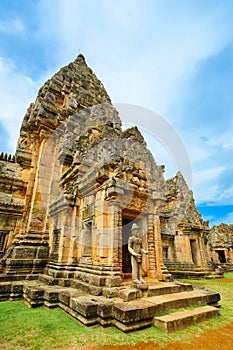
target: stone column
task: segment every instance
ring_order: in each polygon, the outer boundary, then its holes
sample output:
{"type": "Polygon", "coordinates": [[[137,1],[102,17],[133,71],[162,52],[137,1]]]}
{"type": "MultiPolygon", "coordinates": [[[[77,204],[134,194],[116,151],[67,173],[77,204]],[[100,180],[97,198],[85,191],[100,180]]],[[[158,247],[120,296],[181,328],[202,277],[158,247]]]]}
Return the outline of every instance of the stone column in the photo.
{"type": "Polygon", "coordinates": [[[156,257],[155,248],[154,229],[154,215],[149,213],[147,222],[148,228],[148,252],[149,270],[149,274],[148,272],[149,277],[154,278],[156,278],[156,257]]]}
{"type": "Polygon", "coordinates": [[[232,263],[233,261],[233,249],[231,246],[228,251],[228,256],[231,261],[232,263]]]}
{"type": "Polygon", "coordinates": [[[72,228],[71,239],[70,243],[70,247],[69,262],[74,263],[76,263],[78,258],[77,241],[78,243],[80,228],[78,214],[79,209],[76,205],[73,209],[72,228]]]}
{"type": "Polygon", "coordinates": [[[169,281],[173,279],[172,276],[167,269],[163,262],[162,243],[160,225],[159,211],[160,209],[160,201],[156,206],[155,213],[153,218],[154,224],[154,233],[155,249],[156,269],[156,276],[158,280],[165,281],[169,281]]]}
{"type": "Polygon", "coordinates": [[[109,242],[109,263],[112,265],[117,266],[121,268],[122,266],[122,255],[121,258],[121,266],[119,266],[119,251],[121,251],[121,246],[119,246],[121,243],[122,237],[122,216],[120,206],[120,204],[118,200],[110,200],[109,203],[109,235],[110,233],[109,242]],[[120,237],[120,241],[119,243],[119,239],[120,237]]]}
{"type": "Polygon", "coordinates": [[[203,235],[202,233],[201,236],[199,239],[200,255],[201,259],[201,263],[202,267],[203,267],[207,268],[208,266],[207,259],[208,261],[207,254],[207,249],[205,247],[203,235]]]}
{"type": "Polygon", "coordinates": [[[190,235],[189,237],[190,231],[188,230],[183,230],[183,242],[181,242],[182,252],[182,262],[190,263],[193,264],[193,263],[195,264],[193,260],[193,254],[190,239],[190,235]]]}
{"type": "Polygon", "coordinates": [[[175,248],[176,254],[176,260],[179,264],[179,262],[184,262],[184,259],[182,259],[183,255],[182,256],[183,250],[183,246],[184,242],[183,237],[183,233],[182,231],[178,231],[174,239],[175,248]]]}

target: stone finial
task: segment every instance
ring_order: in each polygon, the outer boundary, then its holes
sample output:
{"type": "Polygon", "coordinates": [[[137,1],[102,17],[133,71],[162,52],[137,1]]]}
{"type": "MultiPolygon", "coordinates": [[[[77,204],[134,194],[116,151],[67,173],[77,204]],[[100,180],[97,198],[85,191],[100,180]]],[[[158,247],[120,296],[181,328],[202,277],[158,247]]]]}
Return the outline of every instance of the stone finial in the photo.
{"type": "Polygon", "coordinates": [[[85,58],[83,54],[79,54],[75,60],[77,63],[81,63],[86,64],[85,58]]]}

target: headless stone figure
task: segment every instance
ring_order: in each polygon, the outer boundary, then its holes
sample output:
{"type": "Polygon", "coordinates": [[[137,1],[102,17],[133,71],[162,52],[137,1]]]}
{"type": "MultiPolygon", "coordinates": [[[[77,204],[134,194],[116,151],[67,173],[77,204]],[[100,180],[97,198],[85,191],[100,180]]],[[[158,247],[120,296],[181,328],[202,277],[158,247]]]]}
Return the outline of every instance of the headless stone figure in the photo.
{"type": "Polygon", "coordinates": [[[142,279],[142,253],[146,254],[149,252],[143,249],[142,248],[142,236],[140,232],[139,228],[135,223],[132,225],[131,232],[131,236],[129,237],[128,244],[128,249],[131,255],[132,275],[132,281],[133,285],[140,287],[142,285],[146,286],[146,282],[142,279]]]}

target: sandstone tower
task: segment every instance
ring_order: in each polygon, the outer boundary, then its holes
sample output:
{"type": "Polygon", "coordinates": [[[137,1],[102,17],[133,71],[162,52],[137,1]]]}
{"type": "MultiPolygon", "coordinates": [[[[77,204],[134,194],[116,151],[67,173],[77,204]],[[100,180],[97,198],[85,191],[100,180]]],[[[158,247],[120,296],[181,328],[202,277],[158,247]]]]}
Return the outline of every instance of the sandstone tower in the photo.
{"type": "Polygon", "coordinates": [[[87,65],[83,56],[79,55],[75,61],[64,67],[42,86],[34,103],[31,104],[23,120],[15,156],[1,154],[0,166],[1,170],[0,189],[1,221],[0,234],[2,265],[0,278],[7,280],[24,278],[33,279],[42,274],[55,278],[67,278],[75,276],[80,281],[86,281],[95,286],[119,286],[124,278],[130,275],[131,269],[127,243],[132,222],[137,222],[144,235],[145,244],[150,252],[143,262],[143,273],[147,276],[161,280],[172,278],[166,267],[175,275],[182,275],[186,270],[186,275],[198,274],[203,275],[209,274],[208,259],[205,241],[209,231],[208,223],[204,222],[196,209],[192,194],[180,172],[173,178],[166,181],[164,177],[164,167],[156,164],[139,130],[135,127],[122,131],[120,118],[102,84],[87,65]]]}
{"type": "MultiPolygon", "coordinates": [[[[208,223],[203,221],[195,206],[193,195],[180,172],[166,182],[164,175],[164,166],[157,165],[136,125],[123,131],[120,118],[102,84],[87,65],[83,56],[79,55],[75,61],[64,67],[42,86],[34,103],[30,105],[23,120],[15,155],[0,154],[0,300],[23,298],[32,306],[60,307],[86,325],[99,323],[105,326],[113,324],[124,332],[151,325],[156,312],[166,311],[166,304],[161,304],[159,310],[153,296],[161,294],[184,292],[189,292],[190,306],[195,302],[214,304],[220,299],[218,293],[192,292],[192,286],[173,283],[173,276],[205,276],[211,273],[206,243],[209,232],[208,223]],[[133,223],[143,235],[143,246],[148,253],[142,258],[142,272],[150,287],[145,290],[130,288],[131,266],[128,242],[133,223]],[[152,297],[141,302],[137,300],[144,297],[152,297]],[[135,299],[135,303],[124,304],[135,299]],[[119,297],[125,302],[119,304],[119,297]]],[[[219,313],[212,307],[204,312],[212,316],[219,313]]],[[[187,306],[186,294],[181,298],[187,306]]]]}

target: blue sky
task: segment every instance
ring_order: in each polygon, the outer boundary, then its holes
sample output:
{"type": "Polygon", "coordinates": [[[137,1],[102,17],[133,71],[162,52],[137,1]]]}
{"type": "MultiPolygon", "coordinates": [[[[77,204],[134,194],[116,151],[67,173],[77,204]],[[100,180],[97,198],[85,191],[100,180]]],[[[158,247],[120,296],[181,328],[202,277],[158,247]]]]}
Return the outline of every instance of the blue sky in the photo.
{"type": "MultiPolygon", "coordinates": [[[[203,214],[204,219],[209,219],[211,225],[222,222],[233,223],[233,56],[233,1],[165,0],[101,0],[97,1],[61,0],[0,0],[0,151],[14,152],[21,122],[27,108],[34,100],[40,86],[60,68],[74,59],[80,51],[84,54],[88,64],[102,81],[114,103],[125,103],[142,106],[162,115],[180,136],[188,153],[192,167],[192,187],[198,208],[203,214]]],[[[148,136],[148,144],[157,162],[166,164],[166,177],[172,176],[178,170],[162,147],[155,142],[148,136]]]]}

